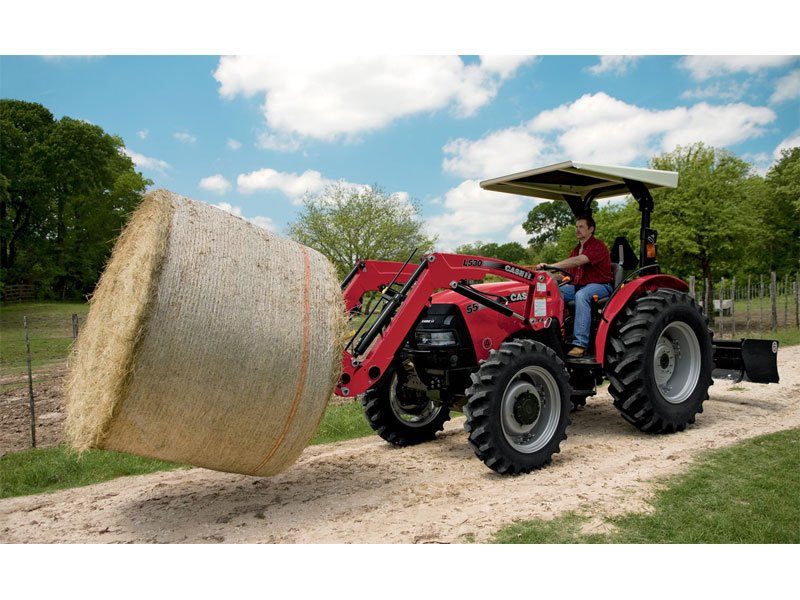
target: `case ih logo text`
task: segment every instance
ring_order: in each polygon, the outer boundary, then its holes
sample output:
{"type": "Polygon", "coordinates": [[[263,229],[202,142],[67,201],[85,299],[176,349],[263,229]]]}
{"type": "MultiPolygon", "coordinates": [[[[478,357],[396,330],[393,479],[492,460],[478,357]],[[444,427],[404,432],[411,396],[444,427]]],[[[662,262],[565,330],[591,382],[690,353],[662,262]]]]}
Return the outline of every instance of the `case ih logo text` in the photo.
{"type": "Polygon", "coordinates": [[[532,273],[516,267],[509,265],[505,265],[504,270],[509,273],[522,277],[526,279],[532,279],[532,273]]]}
{"type": "Polygon", "coordinates": [[[522,292],[518,293],[513,293],[508,296],[508,300],[512,302],[527,300],[528,295],[527,292],[522,292]]]}

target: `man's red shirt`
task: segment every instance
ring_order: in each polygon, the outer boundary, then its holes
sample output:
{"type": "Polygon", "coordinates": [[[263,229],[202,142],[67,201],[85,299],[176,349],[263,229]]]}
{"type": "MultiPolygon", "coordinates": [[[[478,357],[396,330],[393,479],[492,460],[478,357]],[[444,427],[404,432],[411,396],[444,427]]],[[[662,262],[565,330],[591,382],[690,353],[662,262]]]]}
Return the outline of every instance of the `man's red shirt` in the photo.
{"type": "Polygon", "coordinates": [[[589,239],[585,241],[582,248],[579,242],[571,252],[570,257],[578,256],[580,254],[587,256],[590,259],[588,263],[573,268],[569,271],[573,274],[573,284],[580,286],[586,285],[590,283],[609,284],[613,284],[613,277],[611,269],[610,253],[607,247],[603,242],[592,235],[589,239]]]}

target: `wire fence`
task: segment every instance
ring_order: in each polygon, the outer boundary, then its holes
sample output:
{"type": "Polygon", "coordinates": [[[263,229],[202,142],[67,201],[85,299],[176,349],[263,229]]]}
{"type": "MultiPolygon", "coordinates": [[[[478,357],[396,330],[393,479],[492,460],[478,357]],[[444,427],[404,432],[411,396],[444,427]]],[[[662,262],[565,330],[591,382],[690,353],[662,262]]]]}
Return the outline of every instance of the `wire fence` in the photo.
{"type": "Polygon", "coordinates": [[[48,415],[39,415],[42,405],[48,412],[62,403],[61,387],[64,374],[64,363],[86,317],[72,313],[71,315],[23,316],[13,321],[3,318],[3,330],[2,349],[0,353],[0,406],[3,427],[2,438],[4,447],[9,437],[23,435],[21,421],[26,420],[27,446],[37,447],[37,428],[46,424],[49,419],[36,418],[48,415]]]}
{"type": "Polygon", "coordinates": [[[746,337],[753,333],[764,333],[800,327],[800,278],[797,274],[780,277],[774,272],[767,274],[725,278],[715,281],[710,286],[707,279],[690,277],[688,282],[690,288],[689,292],[705,309],[711,319],[716,336],[726,338],[746,337]]]}

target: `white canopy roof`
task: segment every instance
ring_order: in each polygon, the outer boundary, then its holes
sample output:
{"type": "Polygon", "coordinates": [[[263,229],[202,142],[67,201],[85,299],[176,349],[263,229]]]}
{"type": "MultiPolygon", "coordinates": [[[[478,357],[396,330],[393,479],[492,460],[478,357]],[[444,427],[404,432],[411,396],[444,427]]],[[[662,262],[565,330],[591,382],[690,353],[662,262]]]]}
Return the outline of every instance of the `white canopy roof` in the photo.
{"type": "Polygon", "coordinates": [[[564,200],[564,195],[584,198],[591,190],[596,192],[596,199],[629,193],[624,180],[631,180],[643,183],[650,190],[664,187],[677,188],[678,172],[629,167],[598,165],[568,161],[553,165],[483,181],[479,185],[484,189],[553,200],[564,200]]]}

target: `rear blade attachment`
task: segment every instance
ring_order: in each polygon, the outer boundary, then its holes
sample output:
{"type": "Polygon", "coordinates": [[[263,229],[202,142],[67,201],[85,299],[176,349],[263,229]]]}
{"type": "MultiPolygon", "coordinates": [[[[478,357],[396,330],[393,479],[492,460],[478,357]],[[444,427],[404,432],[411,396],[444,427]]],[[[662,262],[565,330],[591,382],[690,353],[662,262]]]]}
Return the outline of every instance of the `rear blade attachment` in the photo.
{"type": "Polygon", "coordinates": [[[777,364],[777,358],[778,342],[774,340],[749,339],[739,340],[713,340],[714,362],[713,378],[729,380],[734,382],[747,381],[755,383],[779,383],[777,364]]]}

